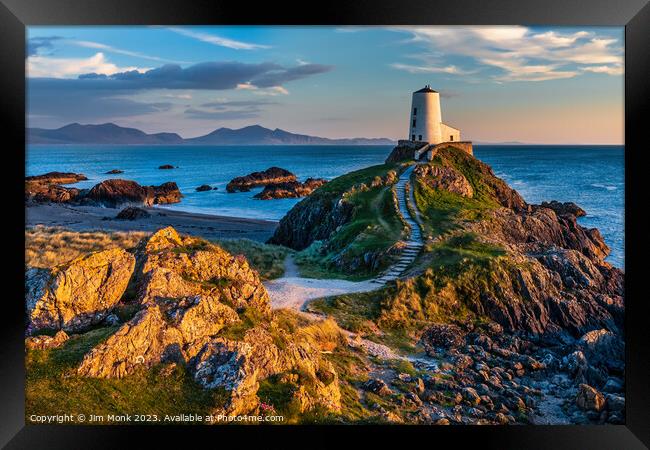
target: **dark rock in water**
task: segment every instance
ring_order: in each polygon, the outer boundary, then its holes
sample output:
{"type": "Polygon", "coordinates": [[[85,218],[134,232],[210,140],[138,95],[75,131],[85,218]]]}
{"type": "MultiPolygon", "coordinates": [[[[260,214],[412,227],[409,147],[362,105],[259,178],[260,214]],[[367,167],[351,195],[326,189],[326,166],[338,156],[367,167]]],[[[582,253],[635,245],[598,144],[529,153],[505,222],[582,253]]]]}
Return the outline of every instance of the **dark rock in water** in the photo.
{"type": "Polygon", "coordinates": [[[108,179],[96,185],[83,197],[82,202],[86,204],[101,205],[111,207],[116,207],[122,204],[126,204],[130,203],[147,206],[157,204],[178,203],[182,197],[177,185],[173,182],[168,182],[158,186],[141,186],[135,181],[119,179],[108,179]]]}
{"type": "Polygon", "coordinates": [[[152,204],[163,204],[176,203],[180,202],[183,196],[175,182],[167,182],[157,186],[148,186],[147,188],[152,190],[152,204]]]}
{"type": "Polygon", "coordinates": [[[78,198],[82,190],[75,188],[69,188],[53,184],[34,182],[27,182],[25,185],[25,201],[29,203],[68,203],[78,198]]]}
{"type": "Polygon", "coordinates": [[[276,167],[272,167],[264,171],[258,172],[254,172],[245,176],[237,177],[231,180],[226,187],[227,192],[231,193],[239,191],[240,192],[245,192],[249,191],[251,187],[290,182],[296,181],[296,176],[292,173],[284,169],[276,167]]]}
{"type": "Polygon", "coordinates": [[[254,198],[265,200],[287,198],[297,198],[306,196],[311,194],[313,191],[327,182],[325,179],[319,179],[309,178],[303,184],[297,181],[293,181],[266,185],[264,190],[254,196],[254,198]]]}
{"type": "Polygon", "coordinates": [[[75,183],[79,181],[88,180],[86,176],[82,174],[73,173],[55,172],[50,172],[45,174],[34,176],[30,176],[25,178],[25,182],[34,182],[56,184],[70,184],[75,183]]]}
{"type": "Polygon", "coordinates": [[[107,172],[105,173],[108,174],[120,174],[125,172],[123,170],[115,169],[114,169],[107,172]]]}
{"type": "Polygon", "coordinates": [[[213,188],[209,185],[205,184],[196,188],[196,191],[201,192],[213,190],[213,188]]]}
{"type": "Polygon", "coordinates": [[[150,213],[145,210],[141,208],[135,207],[127,207],[122,210],[117,214],[116,219],[125,220],[134,220],[151,217],[150,213]]]}
{"type": "Polygon", "coordinates": [[[163,165],[159,166],[159,169],[167,170],[177,168],[172,165],[166,164],[167,165],[163,165]]]}
{"type": "Polygon", "coordinates": [[[25,201],[29,203],[65,203],[73,201],[79,196],[82,191],[76,188],[68,188],[59,185],[64,184],[68,184],[77,183],[78,181],[87,180],[86,176],[82,174],[58,172],[51,172],[41,175],[25,177],[25,201]]]}
{"type": "Polygon", "coordinates": [[[559,216],[570,216],[581,217],[586,215],[586,211],[585,211],[573,202],[564,202],[564,203],[554,200],[550,202],[542,202],[540,207],[552,209],[559,216]]]}

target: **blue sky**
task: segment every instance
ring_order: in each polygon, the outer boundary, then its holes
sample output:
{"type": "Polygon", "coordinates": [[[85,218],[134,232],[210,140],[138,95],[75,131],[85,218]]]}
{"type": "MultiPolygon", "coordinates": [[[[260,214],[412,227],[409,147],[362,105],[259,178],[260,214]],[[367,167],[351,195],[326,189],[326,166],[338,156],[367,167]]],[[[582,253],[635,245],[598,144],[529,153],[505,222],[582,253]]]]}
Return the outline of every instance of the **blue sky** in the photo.
{"type": "Polygon", "coordinates": [[[54,128],[71,122],[90,123],[112,122],[150,132],[174,131],[186,138],[204,134],[220,127],[237,128],[252,124],[327,137],[407,137],[411,92],[428,83],[442,95],[443,121],[461,130],[461,138],[487,142],[516,141],[538,143],[623,144],[623,28],[581,27],[333,27],[29,27],[26,64],[28,80],[28,126],[54,128]]]}

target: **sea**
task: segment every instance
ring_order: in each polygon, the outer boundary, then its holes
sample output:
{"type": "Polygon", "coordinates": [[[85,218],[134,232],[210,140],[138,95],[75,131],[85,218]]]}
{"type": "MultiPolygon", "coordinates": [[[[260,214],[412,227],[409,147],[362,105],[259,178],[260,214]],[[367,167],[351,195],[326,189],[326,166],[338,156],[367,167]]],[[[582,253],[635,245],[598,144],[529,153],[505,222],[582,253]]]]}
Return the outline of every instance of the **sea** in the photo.
{"type": "MultiPolygon", "coordinates": [[[[383,162],[391,150],[392,146],[246,146],[48,145],[29,145],[26,156],[26,175],[34,175],[55,171],[84,173],[90,180],[77,183],[75,187],[86,188],[108,178],[130,179],[144,185],[156,185],[169,181],[176,182],[184,196],[181,203],[163,207],[184,211],[238,217],[278,220],[301,199],[257,200],[252,197],[259,189],[243,193],[226,193],[225,186],[232,178],[276,166],[294,172],[301,181],[311,176],[330,179],[346,173],[383,162]],[[218,189],[197,193],[194,188],[206,183],[218,189]],[[166,163],[178,168],[163,171],[157,168],[166,163]],[[121,175],[106,175],[112,169],[124,170],[121,175]]],[[[516,190],[530,203],[553,200],[575,202],[588,213],[578,220],[581,225],[599,229],[611,251],[608,261],[622,269],[624,264],[624,146],[549,146],[527,145],[475,145],[474,151],[477,158],[492,166],[494,172],[516,190]]]]}

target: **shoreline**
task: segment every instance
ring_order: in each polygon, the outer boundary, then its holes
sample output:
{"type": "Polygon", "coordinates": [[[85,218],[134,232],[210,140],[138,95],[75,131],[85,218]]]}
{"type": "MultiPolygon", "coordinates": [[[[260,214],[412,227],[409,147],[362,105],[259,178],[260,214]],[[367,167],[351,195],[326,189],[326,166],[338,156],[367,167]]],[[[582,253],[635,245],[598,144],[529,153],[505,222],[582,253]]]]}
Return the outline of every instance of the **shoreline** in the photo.
{"type": "Polygon", "coordinates": [[[61,227],[74,231],[139,231],[152,232],[167,226],[172,226],[180,232],[210,239],[230,239],[245,238],[261,242],[265,242],[273,233],[278,225],[277,221],[237,217],[223,216],[189,212],[171,209],[151,207],[143,208],[152,216],[147,218],[135,220],[118,220],[114,217],[124,208],[113,208],[90,206],[83,206],[64,204],[25,205],[25,228],[41,225],[51,227],[61,227]]]}

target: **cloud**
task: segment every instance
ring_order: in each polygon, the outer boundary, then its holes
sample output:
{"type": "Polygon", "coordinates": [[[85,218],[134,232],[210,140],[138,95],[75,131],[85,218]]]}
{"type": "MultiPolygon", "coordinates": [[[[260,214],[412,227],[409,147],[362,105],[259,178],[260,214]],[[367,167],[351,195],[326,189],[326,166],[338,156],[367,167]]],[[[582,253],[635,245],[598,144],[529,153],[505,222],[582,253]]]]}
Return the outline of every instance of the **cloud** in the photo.
{"type": "Polygon", "coordinates": [[[289,91],[285,88],[281,86],[276,86],[262,89],[250,83],[241,83],[236,86],[236,90],[248,90],[252,92],[257,95],[273,96],[282,95],[288,95],[289,91]]]}
{"type": "Polygon", "coordinates": [[[127,71],[136,71],[147,70],[134,67],[120,67],[108,61],[103,53],[100,52],[88,58],[55,58],[43,56],[30,56],[27,60],[27,75],[30,77],[42,77],[61,78],[73,76],[86,72],[90,72],[103,75],[105,76],[127,71]]]}
{"type": "Polygon", "coordinates": [[[48,36],[46,37],[35,37],[28,39],[27,44],[27,56],[32,56],[37,54],[42,53],[41,49],[47,49],[49,50],[53,48],[53,42],[59,40],[64,39],[59,36],[48,36]]]}
{"type": "Polygon", "coordinates": [[[611,75],[621,75],[625,72],[622,65],[615,65],[611,66],[603,65],[601,66],[594,66],[584,67],[582,70],[589,72],[598,73],[603,73],[611,75]]]}
{"type": "Polygon", "coordinates": [[[176,27],[168,27],[169,30],[178,34],[196,39],[200,41],[219,46],[239,50],[248,50],[265,49],[270,48],[270,46],[243,42],[230,39],[202,32],[176,27]]]}
{"type": "Polygon", "coordinates": [[[264,99],[231,101],[223,99],[218,100],[201,104],[198,108],[191,107],[185,110],[185,115],[190,118],[203,119],[235,120],[240,119],[246,119],[259,117],[260,113],[264,111],[264,106],[280,104],[278,102],[264,99]]]}
{"type": "MultiPolygon", "coordinates": [[[[496,69],[503,72],[492,76],[495,81],[540,81],[575,77],[584,72],[586,68],[605,64],[618,66],[622,64],[623,50],[617,39],[601,37],[591,32],[581,31],[570,33],[562,33],[554,31],[536,32],[529,28],[521,26],[475,26],[471,27],[391,27],[390,30],[412,35],[410,42],[422,43],[426,50],[422,55],[414,56],[421,62],[417,64],[394,63],[393,67],[413,73],[448,73],[465,74],[473,72],[447,64],[440,64],[443,57],[460,57],[469,64],[476,65],[480,68],[496,69]]],[[[612,75],[621,74],[613,70],[597,72],[612,75]]]]}
{"type": "Polygon", "coordinates": [[[457,66],[451,65],[444,67],[413,65],[394,63],[391,67],[409,72],[414,74],[427,73],[438,73],[459,74],[463,74],[467,71],[460,70],[457,66]]]}
{"type": "Polygon", "coordinates": [[[102,50],[107,52],[140,58],[154,61],[165,62],[171,62],[179,64],[182,63],[188,63],[184,61],[171,60],[154,56],[148,55],[138,52],[131,51],[118,48],[108,45],[96,42],[90,41],[77,41],[71,40],[69,41],[65,41],[74,45],[82,47],[87,48],[102,50]]]}

